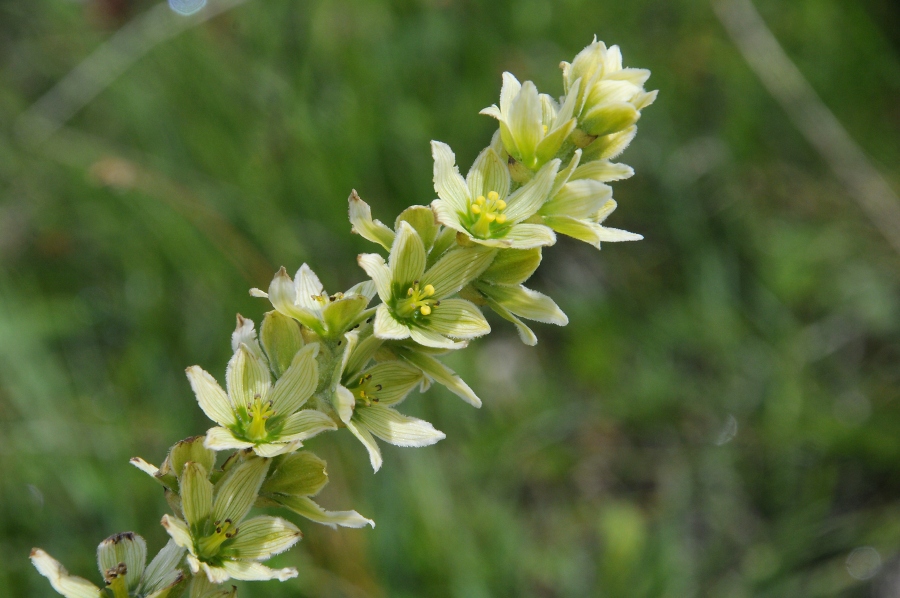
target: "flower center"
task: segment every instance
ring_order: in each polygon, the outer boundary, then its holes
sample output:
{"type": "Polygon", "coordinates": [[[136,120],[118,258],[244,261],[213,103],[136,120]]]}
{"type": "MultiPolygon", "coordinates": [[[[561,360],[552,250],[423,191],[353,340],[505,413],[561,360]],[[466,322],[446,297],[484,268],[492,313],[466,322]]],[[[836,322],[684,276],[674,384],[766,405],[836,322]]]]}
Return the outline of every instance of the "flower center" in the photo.
{"type": "Polygon", "coordinates": [[[383,388],[381,384],[372,384],[372,375],[368,374],[360,378],[355,389],[352,391],[356,399],[357,405],[369,406],[373,403],[380,402],[375,393],[380,392],[383,388]]]}
{"type": "Polygon", "coordinates": [[[250,416],[250,425],[247,434],[249,440],[257,441],[267,438],[266,421],[276,413],[272,408],[272,401],[263,401],[258,393],[252,402],[247,405],[248,412],[250,416]]]}
{"type": "Polygon", "coordinates": [[[408,288],[406,297],[397,302],[396,310],[397,314],[402,317],[409,317],[413,315],[417,312],[424,316],[430,315],[435,307],[439,305],[440,301],[432,298],[436,292],[432,284],[427,284],[421,288],[419,281],[415,281],[412,287],[408,288]]]}
{"type": "Polygon", "coordinates": [[[200,539],[198,547],[199,556],[206,558],[214,557],[218,552],[221,545],[227,540],[236,536],[239,530],[229,518],[223,522],[215,521],[215,531],[210,535],[200,539]]]}
{"type": "Polygon", "coordinates": [[[476,237],[485,238],[489,237],[490,233],[490,227],[492,223],[505,224],[507,217],[502,213],[507,206],[506,202],[499,198],[499,193],[492,191],[485,196],[478,196],[474,201],[470,203],[469,210],[476,220],[470,229],[476,237]]]}
{"type": "Polygon", "coordinates": [[[125,563],[121,562],[117,566],[106,571],[104,577],[107,587],[113,594],[114,598],[128,598],[128,591],[125,579],[127,572],[127,567],[125,563]]]}

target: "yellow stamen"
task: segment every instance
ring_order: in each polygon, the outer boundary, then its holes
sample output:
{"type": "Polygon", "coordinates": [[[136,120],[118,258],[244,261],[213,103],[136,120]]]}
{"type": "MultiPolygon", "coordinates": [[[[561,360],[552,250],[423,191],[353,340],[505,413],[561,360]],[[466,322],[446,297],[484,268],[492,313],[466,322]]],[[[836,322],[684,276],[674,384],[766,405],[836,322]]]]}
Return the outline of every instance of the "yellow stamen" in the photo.
{"type": "Polygon", "coordinates": [[[469,209],[472,216],[472,223],[469,229],[472,234],[476,237],[483,238],[491,238],[491,226],[493,223],[502,224],[506,223],[507,218],[500,213],[507,208],[507,203],[501,199],[498,191],[489,191],[486,196],[480,195],[471,203],[469,209]]]}
{"type": "Polygon", "coordinates": [[[431,307],[427,305],[422,305],[419,310],[421,314],[426,316],[431,314],[431,307]]]}

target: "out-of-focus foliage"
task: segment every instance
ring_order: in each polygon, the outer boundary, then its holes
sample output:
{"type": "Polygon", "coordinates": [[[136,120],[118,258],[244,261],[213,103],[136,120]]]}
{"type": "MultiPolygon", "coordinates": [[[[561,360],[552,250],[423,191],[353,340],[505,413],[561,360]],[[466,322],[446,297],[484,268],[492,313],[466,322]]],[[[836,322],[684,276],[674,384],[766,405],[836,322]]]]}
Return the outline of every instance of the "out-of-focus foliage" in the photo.
{"type": "MultiPolygon", "coordinates": [[[[236,310],[258,320],[266,304],[247,295],[248,287],[265,285],[277,267],[310,262],[328,288],[344,288],[363,278],[353,259],[366,245],[348,232],[346,198],[352,187],[389,222],[403,206],[432,201],[430,139],[449,142],[466,168],[497,124],[476,112],[496,101],[503,69],[535,81],[543,92],[561,94],[557,64],[585,46],[593,36],[622,46],[627,65],[650,68],[661,99],[645,113],[637,140],[622,158],[638,175],[614,186],[619,209],[608,224],[645,234],[643,243],[592,248],[565,239],[547,251],[536,287],[554,296],[573,322],[568,328],[540,327],[538,348],[524,348],[509,325],[452,363],[486,400],[479,412],[438,388],[408,405],[449,434],[431,449],[387,450],[390,465],[374,476],[356,442],[310,443],[330,463],[329,507],[356,508],[377,520],[376,530],[333,530],[300,522],[307,535],[299,548],[273,562],[301,569],[297,581],[249,585],[240,596],[274,597],[897,596],[900,581],[900,261],[761,87],[703,0],[459,0],[335,1],[253,0],[150,51],[43,146],[27,149],[14,134],[17,116],[122,25],[154,4],[146,1],[1,0],[0,5],[0,596],[43,597],[50,591],[26,558],[32,545],[44,546],[78,575],[93,573],[93,547],[112,532],[139,530],[155,552],[164,542],[162,493],[126,461],[135,454],[160,460],[170,443],[208,428],[183,375],[185,366],[225,364],[236,310]]],[[[884,0],[758,0],[759,9],[804,74],[894,184],[900,189],[900,69],[897,6],[884,0]]]]}

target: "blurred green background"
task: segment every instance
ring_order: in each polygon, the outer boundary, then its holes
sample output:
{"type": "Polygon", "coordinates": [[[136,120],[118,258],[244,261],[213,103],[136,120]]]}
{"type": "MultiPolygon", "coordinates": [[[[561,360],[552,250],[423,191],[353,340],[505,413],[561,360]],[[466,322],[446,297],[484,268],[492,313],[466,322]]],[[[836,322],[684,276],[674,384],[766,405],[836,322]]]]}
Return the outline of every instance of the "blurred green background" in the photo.
{"type": "MultiPolygon", "coordinates": [[[[156,2],[123,0],[0,0],[0,597],[45,597],[53,592],[26,559],[32,546],[42,546],[77,574],[97,580],[93,547],[111,533],[135,529],[157,550],[167,538],[157,522],[166,508],[160,489],[127,462],[135,454],[159,464],[170,443],[210,427],[194,400],[182,370],[195,363],[222,377],[236,311],[258,320],[268,304],[247,295],[250,286],[266,287],[276,268],[309,262],[332,291],[362,279],[353,257],[372,248],[348,231],[345,199],[353,187],[389,223],[403,207],[433,200],[429,139],[448,141],[466,169],[494,129],[495,121],[476,112],[496,101],[504,69],[560,95],[559,60],[569,60],[596,35],[623,48],[626,66],[648,67],[661,98],[644,113],[637,139],[622,158],[638,175],[613,187],[620,206],[608,224],[646,235],[642,243],[607,245],[601,251],[564,239],[548,251],[532,286],[552,295],[571,318],[567,329],[538,325],[539,346],[521,346],[512,327],[494,320],[495,333],[450,360],[486,402],[479,412],[438,387],[408,401],[408,411],[433,421],[449,438],[426,450],[385,447],[386,467],[373,475],[363,448],[344,432],[308,443],[328,461],[332,482],[320,498],[326,509],[354,508],[377,521],[376,530],[332,530],[302,520],[305,540],[274,563],[300,568],[300,577],[287,583],[241,584],[241,597],[479,597],[900,596],[900,260],[753,74],[705,0],[340,0],[251,0],[150,49],[43,144],[24,143],[20,115],[62,77],[156,2]]],[[[757,0],[758,8],[792,59],[896,189],[900,189],[900,8],[888,0],[757,0]]]]}

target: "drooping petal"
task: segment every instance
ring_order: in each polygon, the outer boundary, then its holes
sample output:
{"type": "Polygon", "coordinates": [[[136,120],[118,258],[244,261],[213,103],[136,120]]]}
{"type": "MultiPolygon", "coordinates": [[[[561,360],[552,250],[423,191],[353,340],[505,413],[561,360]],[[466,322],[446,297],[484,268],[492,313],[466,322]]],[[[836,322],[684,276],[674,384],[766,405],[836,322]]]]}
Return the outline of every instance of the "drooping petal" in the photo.
{"type": "Polygon", "coordinates": [[[469,197],[466,184],[456,165],[455,155],[447,144],[436,141],[431,142],[434,164],[434,187],[436,192],[441,199],[451,204],[456,211],[465,212],[468,208],[469,197]]]}
{"type": "Polygon", "coordinates": [[[258,516],[242,522],[235,537],[222,547],[220,554],[226,558],[232,558],[246,560],[265,560],[290,548],[302,539],[302,533],[295,525],[281,518],[268,516],[258,516]]]}
{"type": "Polygon", "coordinates": [[[350,295],[360,295],[367,298],[370,303],[377,293],[377,290],[373,281],[369,280],[358,283],[347,290],[344,294],[345,296],[350,295]]]}
{"type": "Polygon", "coordinates": [[[328,511],[324,509],[311,499],[304,496],[287,496],[278,498],[278,502],[287,508],[300,515],[315,522],[326,525],[335,529],[339,526],[351,528],[361,528],[369,525],[374,528],[375,522],[364,517],[354,510],[346,511],[328,511]]]}
{"type": "Polygon", "coordinates": [[[431,268],[422,276],[421,283],[423,287],[430,284],[434,289],[434,298],[442,299],[456,293],[464,286],[479,276],[493,261],[496,251],[487,247],[471,247],[473,248],[450,250],[431,268]]]}
{"type": "Polygon", "coordinates": [[[577,120],[573,118],[554,129],[541,140],[536,149],[536,164],[545,163],[553,158],[559,152],[563,145],[577,125],[577,120]]]}
{"type": "Polygon", "coordinates": [[[192,536],[187,524],[176,516],[165,514],[160,522],[174,542],[179,546],[187,549],[192,554],[194,554],[194,546],[192,536]]]}
{"type": "Polygon", "coordinates": [[[235,561],[227,560],[223,562],[222,567],[232,579],[247,581],[263,581],[276,579],[280,581],[286,581],[298,576],[298,572],[296,568],[271,569],[257,562],[249,561],[235,561]]]}
{"type": "Polygon", "coordinates": [[[598,138],[584,149],[582,159],[585,163],[597,160],[613,159],[622,153],[630,144],[637,132],[637,126],[631,126],[625,130],[598,138]]]}
{"type": "Polygon", "coordinates": [[[304,409],[288,417],[281,432],[280,440],[287,441],[305,440],[325,431],[336,430],[337,426],[329,415],[316,410],[308,409],[304,409]]]}
{"type": "Polygon", "coordinates": [[[504,213],[510,222],[518,223],[534,215],[549,198],[549,193],[560,165],[560,160],[552,160],[545,165],[531,180],[509,197],[507,201],[508,205],[504,213]]]}
{"type": "Polygon", "coordinates": [[[357,259],[358,263],[372,280],[375,285],[378,294],[382,301],[386,302],[390,301],[392,297],[391,284],[391,272],[384,260],[380,255],[374,254],[360,254],[357,259]]]}
{"type": "Polygon", "coordinates": [[[598,248],[602,242],[636,241],[644,238],[640,235],[617,229],[604,227],[596,223],[585,220],[580,220],[565,216],[544,217],[545,223],[560,233],[588,243],[598,248]]]}
{"type": "Polygon", "coordinates": [[[245,461],[229,470],[223,478],[216,484],[216,492],[211,519],[221,521],[230,520],[236,524],[241,521],[255,501],[260,487],[268,471],[269,460],[261,458],[254,458],[245,461]]]}
{"type": "Polygon", "coordinates": [[[543,294],[520,285],[516,286],[495,286],[483,284],[478,286],[479,290],[493,299],[514,314],[527,319],[562,326],[568,325],[568,318],[551,298],[543,294]]]}
{"type": "Polygon", "coordinates": [[[435,358],[429,355],[414,351],[405,350],[400,353],[401,358],[422,370],[427,375],[467,402],[476,407],[481,407],[482,403],[480,399],[462,378],[451,369],[435,358]]]}
{"type": "Polygon", "coordinates": [[[523,343],[529,346],[535,346],[538,340],[533,331],[520,319],[514,315],[501,305],[488,296],[488,303],[492,310],[506,320],[514,324],[523,343]]]}
{"type": "Polygon", "coordinates": [[[602,104],[590,110],[584,117],[581,124],[585,132],[591,135],[601,137],[606,135],[623,131],[635,124],[640,117],[640,112],[631,104],[627,102],[619,102],[621,103],[602,104]]]}
{"type": "Polygon", "coordinates": [[[210,419],[224,426],[234,425],[237,421],[233,410],[233,406],[228,396],[211,375],[198,366],[192,366],[186,369],[187,376],[201,408],[210,419]]]}
{"type": "Polygon", "coordinates": [[[353,232],[372,242],[380,244],[384,249],[389,250],[394,239],[394,232],[387,226],[378,220],[373,220],[369,205],[362,200],[354,189],[348,199],[349,205],[349,219],[351,223],[353,232]]]}
{"type": "Polygon", "coordinates": [[[246,344],[255,354],[260,355],[260,351],[255,328],[253,321],[237,314],[236,320],[237,320],[236,328],[232,335],[232,350],[236,351],[241,344],[246,344]]]}
{"type": "Polygon", "coordinates": [[[425,269],[426,255],[424,246],[421,239],[416,231],[408,222],[402,221],[399,226],[396,237],[389,256],[389,266],[391,270],[391,282],[404,288],[412,286],[413,282],[420,279],[425,269]]]}
{"type": "Polygon", "coordinates": [[[429,330],[426,328],[412,327],[410,330],[410,336],[412,340],[424,346],[440,349],[459,349],[466,346],[466,342],[462,341],[456,342],[436,332],[429,330]]]}
{"type": "Polygon", "coordinates": [[[432,445],[445,438],[445,434],[435,429],[429,422],[400,414],[392,408],[373,405],[368,407],[358,409],[354,417],[372,433],[379,438],[391,444],[406,447],[420,447],[432,445]]]}
{"type": "Polygon", "coordinates": [[[512,227],[504,238],[509,244],[510,248],[521,249],[529,249],[537,247],[548,246],[555,244],[556,237],[553,231],[549,227],[539,224],[521,223],[512,227]]]}
{"type": "Polygon", "coordinates": [[[218,452],[229,450],[239,450],[253,447],[254,443],[237,438],[231,430],[223,427],[216,427],[208,430],[205,438],[204,445],[211,450],[218,452]]]}
{"type": "Polygon", "coordinates": [[[508,167],[492,148],[486,148],[478,156],[467,174],[466,181],[470,197],[487,196],[490,191],[498,193],[499,199],[505,200],[509,193],[509,188],[511,180],[508,167]]]}
{"type": "Polygon", "coordinates": [[[303,405],[316,389],[318,382],[318,364],[316,359],[319,352],[319,343],[312,343],[305,346],[296,353],[289,368],[283,374],[269,394],[268,399],[272,401],[272,409],[278,415],[288,415],[293,413],[303,405]]]}
{"type": "Polygon", "coordinates": [[[155,556],[147,567],[141,580],[138,591],[143,594],[152,594],[169,588],[178,583],[183,576],[178,567],[186,550],[170,539],[160,552],[155,556]]]}
{"type": "Polygon", "coordinates": [[[39,573],[48,579],[54,590],[66,598],[98,598],[101,594],[101,589],[81,577],[71,576],[63,566],[41,549],[33,549],[30,555],[30,559],[39,573]]]}
{"type": "Polygon", "coordinates": [[[352,421],[348,421],[346,425],[349,431],[364,445],[368,452],[371,464],[375,473],[379,470],[383,464],[383,460],[380,449],[368,429],[361,425],[357,425],[352,421]]]}
{"type": "Polygon", "coordinates": [[[374,333],[377,338],[386,339],[401,340],[410,337],[410,330],[408,326],[396,320],[388,308],[386,304],[382,303],[377,307],[374,325],[374,333]]]}
{"type": "Polygon", "coordinates": [[[457,339],[469,339],[478,337],[489,333],[491,329],[480,310],[470,302],[459,298],[442,300],[439,306],[435,306],[427,321],[428,328],[442,335],[457,339]]]}

